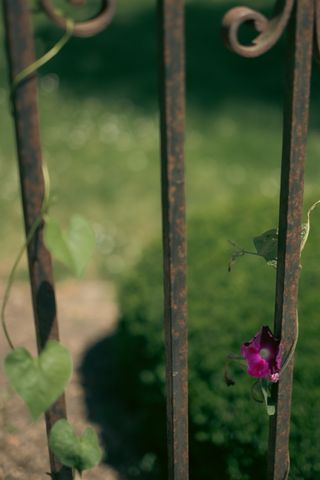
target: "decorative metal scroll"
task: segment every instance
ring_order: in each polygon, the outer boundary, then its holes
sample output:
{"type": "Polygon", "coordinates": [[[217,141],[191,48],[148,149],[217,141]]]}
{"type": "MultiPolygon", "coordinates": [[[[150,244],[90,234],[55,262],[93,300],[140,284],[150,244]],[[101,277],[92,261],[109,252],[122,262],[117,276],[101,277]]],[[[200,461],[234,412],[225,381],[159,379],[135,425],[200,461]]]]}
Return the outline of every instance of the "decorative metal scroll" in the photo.
{"type": "Polygon", "coordinates": [[[274,12],[273,16],[270,20],[257,11],[247,7],[243,6],[233,8],[224,16],[222,24],[224,36],[228,47],[233,51],[244,57],[257,57],[269,50],[278,41],[287,25],[292,11],[295,0],[285,0],[284,5],[282,1],[278,2],[274,12]],[[243,45],[239,39],[239,29],[245,24],[252,24],[259,35],[253,40],[251,45],[243,45]]]}
{"type": "MultiPolygon", "coordinates": [[[[79,37],[88,37],[96,35],[105,29],[110,23],[114,15],[116,0],[101,0],[102,5],[98,13],[88,20],[75,23],[73,29],[73,35],[79,37]]],[[[67,20],[56,8],[51,0],[40,0],[41,7],[51,20],[59,27],[65,30],[67,25],[66,24],[67,20]]],[[[77,7],[85,5],[87,0],[68,0],[69,3],[77,7]]]]}

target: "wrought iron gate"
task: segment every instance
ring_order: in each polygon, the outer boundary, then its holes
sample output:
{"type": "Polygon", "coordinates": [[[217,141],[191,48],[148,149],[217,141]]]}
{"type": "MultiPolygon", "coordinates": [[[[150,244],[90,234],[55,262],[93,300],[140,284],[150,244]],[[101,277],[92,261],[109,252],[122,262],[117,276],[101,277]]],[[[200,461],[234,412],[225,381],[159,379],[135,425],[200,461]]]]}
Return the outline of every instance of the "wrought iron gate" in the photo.
{"type": "MultiPolygon", "coordinates": [[[[162,193],[165,311],[167,406],[168,479],[173,480],[188,480],[188,469],[188,368],[186,284],[186,252],[184,170],[185,69],[184,60],[184,0],[158,0],[158,24],[159,30],[162,193]]],[[[228,12],[223,19],[223,28],[227,43],[236,53],[248,57],[261,55],[274,45],[289,23],[286,96],[284,112],[283,145],[279,223],[278,265],[276,285],[275,318],[275,332],[283,341],[285,349],[289,350],[296,336],[296,312],[299,276],[300,242],[300,231],[303,197],[305,151],[307,131],[312,52],[314,44],[319,51],[320,41],[320,17],[319,2],[312,0],[278,0],[273,17],[269,20],[259,13],[246,7],[237,7],[228,12]],[[251,45],[242,45],[237,38],[242,23],[252,23],[259,34],[251,45]]],[[[37,81],[34,72],[12,90],[12,96],[26,235],[41,211],[44,193],[44,185],[37,103],[37,81]]],[[[43,244],[43,221],[28,246],[29,269],[38,346],[40,352],[49,339],[58,339],[58,324],[50,254],[43,244]]],[[[268,479],[284,480],[289,474],[288,444],[289,440],[293,360],[274,389],[276,412],[270,423],[269,458],[268,479]]],[[[11,85],[18,74],[35,61],[34,42],[28,0],[3,0],[11,85]]],[[[93,19],[74,26],[73,34],[77,36],[92,36],[107,26],[112,19],[116,0],[103,0],[100,13],[93,19]]],[[[67,415],[63,396],[46,413],[47,433],[57,420],[67,415]]],[[[58,26],[65,30],[66,23],[49,0],[40,0],[39,5],[58,26]]],[[[64,467],[51,455],[51,469],[54,479],[72,479],[72,471],[64,467]]],[[[83,4],[82,0],[68,0],[73,5],[83,4]]]]}

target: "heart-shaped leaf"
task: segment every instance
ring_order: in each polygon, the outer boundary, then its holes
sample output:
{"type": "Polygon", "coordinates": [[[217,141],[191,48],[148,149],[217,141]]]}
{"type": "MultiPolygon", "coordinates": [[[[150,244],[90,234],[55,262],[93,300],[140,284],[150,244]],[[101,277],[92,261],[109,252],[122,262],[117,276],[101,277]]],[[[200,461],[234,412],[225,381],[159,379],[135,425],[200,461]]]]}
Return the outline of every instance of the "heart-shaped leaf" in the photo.
{"type": "Polygon", "coordinates": [[[258,255],[262,256],[266,260],[268,264],[276,268],[277,266],[277,259],[278,237],[278,233],[277,229],[271,229],[258,236],[254,237],[253,242],[255,246],[258,255]]]}
{"type": "Polygon", "coordinates": [[[5,372],[10,384],[26,403],[34,420],[47,410],[62,393],[71,376],[72,370],[72,361],[71,356],[68,350],[57,342],[51,339],[46,345],[39,357],[33,358],[29,352],[24,348],[17,348],[10,352],[5,359],[5,372]]]}
{"type": "Polygon", "coordinates": [[[97,436],[95,432],[92,428],[86,428],[83,433],[79,437],[75,434],[71,425],[66,420],[62,419],[56,422],[51,430],[49,438],[49,446],[54,454],[63,465],[70,467],[81,473],[84,470],[91,468],[100,463],[102,456],[102,451],[99,446],[97,436]]]}
{"type": "Polygon", "coordinates": [[[60,261],[76,275],[78,276],[82,275],[94,251],[96,243],[94,231],[88,222],[84,218],[79,215],[75,215],[71,218],[69,228],[67,232],[63,231],[58,223],[47,216],[46,219],[46,225],[44,233],[44,238],[46,245],[54,257],[60,261]]]}

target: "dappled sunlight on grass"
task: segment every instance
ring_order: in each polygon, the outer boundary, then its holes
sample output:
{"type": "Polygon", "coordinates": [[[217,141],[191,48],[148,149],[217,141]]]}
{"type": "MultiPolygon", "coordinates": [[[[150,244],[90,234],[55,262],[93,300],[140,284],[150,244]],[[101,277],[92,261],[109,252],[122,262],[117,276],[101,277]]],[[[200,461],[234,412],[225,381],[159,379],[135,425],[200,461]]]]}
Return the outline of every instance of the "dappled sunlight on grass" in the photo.
{"type": "MultiPolygon", "coordinates": [[[[72,39],[62,52],[39,72],[41,125],[44,154],[51,174],[54,202],[51,213],[66,225],[72,213],[82,213],[93,225],[97,236],[98,250],[89,275],[113,276],[120,274],[135,261],[152,238],[160,236],[160,167],[156,61],[155,4],[145,0],[134,3],[121,2],[114,23],[106,32],[92,39],[72,39]]],[[[283,45],[259,59],[248,61],[226,51],[220,37],[220,24],[223,13],[236,2],[222,2],[214,5],[208,1],[188,1],[186,6],[187,68],[186,189],[189,215],[212,207],[223,216],[228,215],[230,205],[244,198],[264,198],[274,204],[276,218],[280,174],[282,114],[283,45]]],[[[0,171],[2,175],[2,188],[0,194],[1,232],[3,237],[1,257],[11,256],[23,239],[18,179],[13,142],[13,130],[7,93],[3,85],[0,90],[0,171]]],[[[311,128],[307,172],[306,193],[313,199],[319,198],[318,187],[320,141],[316,130],[311,128]]],[[[36,16],[38,54],[46,50],[61,34],[42,16],[36,16]]],[[[315,88],[314,114],[320,96],[315,88]]],[[[3,53],[0,62],[4,66],[3,53]]]]}

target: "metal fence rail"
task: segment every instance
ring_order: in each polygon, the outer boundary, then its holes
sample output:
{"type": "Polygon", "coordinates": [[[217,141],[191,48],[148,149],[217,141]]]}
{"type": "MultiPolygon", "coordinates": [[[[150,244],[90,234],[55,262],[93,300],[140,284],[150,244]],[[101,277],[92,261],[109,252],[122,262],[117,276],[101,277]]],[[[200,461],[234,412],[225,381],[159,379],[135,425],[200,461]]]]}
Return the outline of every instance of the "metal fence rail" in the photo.
{"type": "MultiPolygon", "coordinates": [[[[188,375],[185,208],[184,177],[185,67],[184,40],[184,0],[158,0],[158,24],[160,79],[160,101],[162,188],[163,251],[164,290],[165,294],[164,317],[166,357],[168,472],[168,480],[189,480],[188,429],[188,375]]],[[[276,285],[275,320],[275,334],[281,337],[285,351],[289,351],[296,335],[296,314],[300,265],[301,219],[303,201],[304,167],[310,89],[311,64],[315,24],[319,25],[319,14],[315,15],[315,0],[279,0],[271,21],[256,11],[245,7],[237,7],[227,13],[223,21],[223,28],[228,46],[239,54],[248,57],[261,55],[275,44],[289,22],[287,81],[284,116],[279,223],[278,266],[276,285]],[[242,23],[253,23],[260,34],[251,45],[242,45],[237,36],[242,23]]],[[[31,75],[12,91],[12,98],[26,235],[40,214],[44,195],[44,188],[37,102],[37,90],[36,75],[31,75]]],[[[42,221],[28,247],[29,270],[38,347],[41,352],[48,339],[58,339],[58,323],[50,255],[44,246],[42,237],[43,225],[42,221]]],[[[288,477],[289,468],[288,453],[293,365],[292,360],[273,392],[276,404],[276,414],[270,421],[268,479],[283,480],[288,477]]],[[[33,36],[28,0],[3,0],[5,25],[11,83],[21,71],[35,61],[33,36]]],[[[75,26],[74,35],[91,36],[107,26],[113,16],[115,0],[103,0],[100,14],[94,19],[75,26]]],[[[57,419],[67,416],[63,396],[46,413],[47,433],[57,419]]],[[[72,478],[71,469],[63,468],[50,453],[52,478],[67,480],[72,478]]],[[[50,0],[41,0],[40,4],[53,21],[63,28],[65,24],[55,12],[50,0]]],[[[69,3],[80,4],[76,0],[69,3]]]]}
{"type": "MultiPolygon", "coordinates": [[[[288,42],[288,46],[286,96],[284,110],[283,139],[283,152],[282,159],[279,226],[278,263],[276,286],[275,323],[275,334],[282,339],[285,351],[289,351],[298,332],[296,324],[300,262],[301,231],[304,181],[304,169],[307,134],[313,37],[314,13],[314,4],[308,0],[299,0],[296,4],[291,21],[288,42]]],[[[270,421],[269,448],[269,470],[268,475],[269,479],[281,480],[285,478],[290,468],[290,463],[288,449],[289,440],[293,365],[293,359],[284,372],[275,388],[276,414],[270,421]]]]}
{"type": "Polygon", "coordinates": [[[160,88],[161,132],[163,236],[164,270],[166,362],[167,402],[167,416],[169,480],[188,480],[188,369],[187,365],[188,353],[187,340],[186,273],[185,206],[184,179],[184,122],[185,114],[184,83],[185,79],[184,68],[184,0],[159,0],[159,20],[161,65],[160,88]]]}
{"type": "MultiPolygon", "coordinates": [[[[27,236],[32,226],[40,215],[44,197],[44,185],[39,124],[37,104],[37,85],[36,76],[32,75],[12,91],[12,98],[22,198],[26,235],[27,236]]],[[[28,246],[28,263],[38,350],[42,350],[49,339],[59,340],[56,306],[51,257],[43,242],[43,220],[39,226],[28,246]]],[[[31,23],[29,3],[24,0],[3,0],[7,47],[11,86],[18,73],[35,61],[33,33],[31,23]]],[[[61,396],[47,412],[45,416],[46,420],[47,434],[57,420],[66,416],[65,396],[61,396]]],[[[71,469],[62,466],[49,451],[51,471],[55,478],[66,480],[72,479],[71,469]]]]}
{"type": "MultiPolygon", "coordinates": [[[[308,124],[308,116],[310,92],[311,65],[313,45],[315,17],[313,0],[279,0],[276,6],[273,18],[269,20],[258,12],[246,7],[235,7],[224,16],[223,27],[228,47],[244,57],[256,57],[270,49],[277,42],[289,21],[289,33],[287,43],[287,81],[285,87],[285,94],[283,132],[283,141],[279,220],[278,263],[276,285],[274,329],[276,334],[282,341],[284,353],[289,352],[297,337],[297,307],[300,266],[301,226],[304,184],[304,169],[308,124]],[[246,22],[253,22],[259,34],[251,45],[242,45],[238,38],[239,27],[246,22]]],[[[270,420],[268,456],[268,480],[285,480],[289,475],[290,468],[289,441],[293,368],[293,357],[273,389],[273,394],[277,412],[270,420]]]]}

